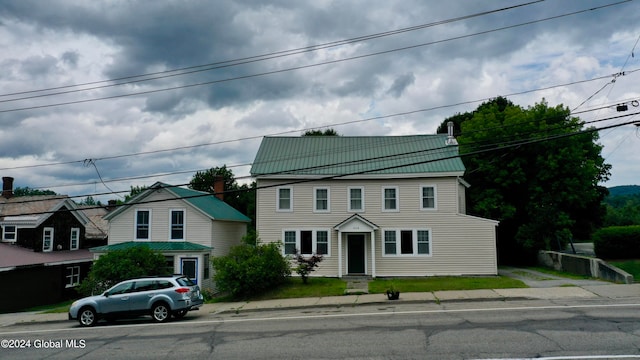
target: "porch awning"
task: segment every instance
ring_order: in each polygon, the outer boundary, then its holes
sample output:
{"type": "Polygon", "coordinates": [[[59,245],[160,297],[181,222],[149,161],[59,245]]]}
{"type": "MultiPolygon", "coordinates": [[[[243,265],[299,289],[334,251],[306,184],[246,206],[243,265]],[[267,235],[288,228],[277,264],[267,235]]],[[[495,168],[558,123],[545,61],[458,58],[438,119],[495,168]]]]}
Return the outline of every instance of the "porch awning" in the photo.
{"type": "Polygon", "coordinates": [[[181,241],[136,241],[127,242],[110,245],[95,247],[90,249],[91,252],[98,253],[120,250],[125,250],[140,247],[146,247],[154,251],[161,252],[207,252],[213,249],[210,247],[194,243],[181,241]]]}

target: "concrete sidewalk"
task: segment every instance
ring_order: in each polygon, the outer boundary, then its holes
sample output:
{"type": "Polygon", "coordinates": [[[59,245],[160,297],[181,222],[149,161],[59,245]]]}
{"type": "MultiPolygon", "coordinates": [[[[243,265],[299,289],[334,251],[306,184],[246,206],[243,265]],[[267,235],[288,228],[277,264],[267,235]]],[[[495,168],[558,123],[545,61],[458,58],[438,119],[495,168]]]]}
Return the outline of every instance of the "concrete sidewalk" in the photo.
{"type": "MultiPolygon", "coordinates": [[[[205,317],[223,313],[234,313],[286,309],[313,308],[334,308],[373,304],[399,304],[442,303],[467,301],[502,301],[532,299],[577,299],[600,298],[619,299],[640,297],[640,284],[614,284],[603,282],[590,283],[579,286],[568,286],[482,290],[448,291],[401,293],[399,300],[388,300],[385,294],[369,294],[306,298],[254,301],[228,302],[206,304],[197,312],[205,317]]],[[[67,313],[46,314],[35,312],[22,312],[18,313],[0,314],[0,328],[16,324],[36,324],[46,322],[68,322],[67,313]]]]}

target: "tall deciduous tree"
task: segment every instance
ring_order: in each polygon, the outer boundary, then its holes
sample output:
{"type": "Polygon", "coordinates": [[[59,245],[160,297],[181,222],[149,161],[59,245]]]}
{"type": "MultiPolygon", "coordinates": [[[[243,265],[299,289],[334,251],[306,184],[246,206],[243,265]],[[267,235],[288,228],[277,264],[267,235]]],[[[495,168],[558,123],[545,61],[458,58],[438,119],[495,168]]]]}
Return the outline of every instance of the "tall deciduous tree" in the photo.
{"type": "Polygon", "coordinates": [[[217,181],[223,181],[224,201],[234,208],[252,219],[252,225],[255,225],[255,193],[256,183],[238,185],[233,172],[225,166],[211,168],[205,171],[198,171],[192,178],[189,187],[195,190],[214,193],[214,183],[217,181]]]}
{"type": "Polygon", "coordinates": [[[598,132],[585,132],[579,119],[570,115],[569,109],[562,106],[550,107],[544,101],[526,109],[515,105],[503,97],[480,105],[472,114],[459,114],[454,117],[460,124],[461,132],[457,138],[467,171],[465,178],[472,186],[467,191],[469,213],[501,221],[498,230],[498,249],[501,263],[520,263],[532,261],[538,250],[562,248],[573,237],[585,239],[601,224],[605,212],[601,202],[608,191],[598,184],[608,179],[610,167],[601,156],[602,146],[597,143],[598,132]]]}
{"type": "Polygon", "coordinates": [[[323,131],[321,130],[308,130],[301,136],[339,136],[339,135],[335,129],[330,128],[323,131]]]}

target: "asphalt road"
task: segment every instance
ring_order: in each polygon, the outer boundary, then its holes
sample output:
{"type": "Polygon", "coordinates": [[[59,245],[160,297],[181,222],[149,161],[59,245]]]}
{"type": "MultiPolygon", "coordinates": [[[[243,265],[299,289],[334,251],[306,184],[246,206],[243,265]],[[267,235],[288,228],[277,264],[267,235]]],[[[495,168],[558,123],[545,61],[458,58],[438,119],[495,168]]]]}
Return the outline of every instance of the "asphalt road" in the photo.
{"type": "Polygon", "coordinates": [[[78,327],[77,322],[9,326],[0,329],[0,359],[259,359],[511,359],[515,358],[570,359],[625,359],[640,358],[640,298],[621,301],[590,300],[552,301],[503,301],[456,303],[447,305],[425,304],[362,306],[349,308],[307,309],[218,315],[194,312],[182,320],[164,324],[152,324],[147,317],[87,329],[78,327]]]}

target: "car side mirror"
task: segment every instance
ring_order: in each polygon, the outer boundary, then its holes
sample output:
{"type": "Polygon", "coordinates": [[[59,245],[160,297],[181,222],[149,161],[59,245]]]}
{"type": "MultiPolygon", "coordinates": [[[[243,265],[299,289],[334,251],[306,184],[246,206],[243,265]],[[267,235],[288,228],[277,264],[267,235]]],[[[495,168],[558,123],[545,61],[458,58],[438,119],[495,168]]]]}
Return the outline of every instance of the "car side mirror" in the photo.
{"type": "Polygon", "coordinates": [[[108,291],[105,291],[103,294],[104,297],[109,297],[109,295],[110,295],[108,291]]]}

